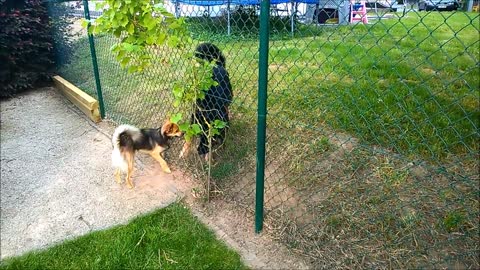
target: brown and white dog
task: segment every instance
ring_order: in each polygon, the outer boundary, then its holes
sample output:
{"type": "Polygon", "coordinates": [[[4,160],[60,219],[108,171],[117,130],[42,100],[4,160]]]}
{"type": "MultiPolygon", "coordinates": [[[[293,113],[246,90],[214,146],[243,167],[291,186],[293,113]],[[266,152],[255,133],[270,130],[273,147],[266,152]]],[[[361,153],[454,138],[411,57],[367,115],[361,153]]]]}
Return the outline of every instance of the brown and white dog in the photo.
{"type": "Polygon", "coordinates": [[[137,151],[146,152],[155,159],[166,173],[172,173],[166,161],[162,158],[161,153],[169,147],[168,142],[169,138],[174,137],[182,136],[182,132],[180,130],[178,125],[167,120],[161,128],[141,129],[128,125],[122,125],[116,128],[112,137],[113,150],[112,153],[112,165],[115,169],[115,176],[116,180],[120,185],[121,181],[121,172],[126,173],[126,177],[125,180],[129,188],[133,188],[131,177],[134,165],[134,156],[137,151]]]}

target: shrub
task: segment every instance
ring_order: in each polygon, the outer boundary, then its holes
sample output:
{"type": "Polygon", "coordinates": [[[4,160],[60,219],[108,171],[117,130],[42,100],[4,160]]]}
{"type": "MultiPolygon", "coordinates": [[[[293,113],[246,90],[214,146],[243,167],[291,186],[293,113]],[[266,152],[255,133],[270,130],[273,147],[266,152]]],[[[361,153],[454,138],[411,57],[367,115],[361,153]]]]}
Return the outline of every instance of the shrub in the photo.
{"type": "Polygon", "coordinates": [[[40,81],[47,79],[54,66],[53,41],[51,34],[51,27],[46,6],[39,0],[26,0],[22,1],[10,0],[0,0],[0,62],[3,66],[0,70],[0,97],[7,97],[26,89],[30,88],[40,81]]]}
{"type": "Polygon", "coordinates": [[[236,7],[233,11],[231,15],[232,21],[232,27],[236,28],[242,32],[257,32],[259,28],[260,23],[260,19],[256,11],[256,7],[252,6],[245,7],[241,5],[236,7]]]}

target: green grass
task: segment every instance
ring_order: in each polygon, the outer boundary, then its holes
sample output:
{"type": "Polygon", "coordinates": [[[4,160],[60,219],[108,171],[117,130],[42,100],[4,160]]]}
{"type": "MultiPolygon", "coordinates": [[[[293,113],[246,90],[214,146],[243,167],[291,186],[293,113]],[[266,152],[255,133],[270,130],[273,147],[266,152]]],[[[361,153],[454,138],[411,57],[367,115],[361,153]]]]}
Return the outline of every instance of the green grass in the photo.
{"type": "Polygon", "coordinates": [[[255,154],[252,150],[255,146],[255,140],[250,139],[255,137],[255,129],[246,121],[242,121],[242,119],[239,119],[232,121],[228,131],[226,141],[222,148],[218,151],[218,155],[221,157],[212,168],[212,178],[216,180],[218,183],[222,183],[238,174],[240,170],[244,171],[248,169],[253,170],[253,164],[248,162],[249,159],[253,161],[255,154]]]}
{"type": "MultiPolygon", "coordinates": [[[[478,128],[480,115],[478,93],[480,84],[479,59],[479,15],[474,13],[433,13],[410,13],[406,18],[385,20],[366,26],[317,27],[307,26],[301,27],[298,39],[273,38],[270,48],[269,107],[269,120],[293,122],[316,129],[318,122],[339,131],[345,131],[360,139],[367,144],[379,145],[412,158],[424,159],[439,164],[455,156],[467,156],[478,151],[478,128]]],[[[102,83],[107,112],[114,118],[140,125],[156,125],[159,117],[151,117],[154,111],[163,115],[175,111],[171,104],[171,85],[184,68],[179,58],[180,51],[159,51],[157,63],[143,74],[129,75],[117,65],[109,50],[115,40],[101,36],[96,41],[102,83]],[[142,108],[148,108],[152,111],[146,114],[142,108]]],[[[234,110],[245,112],[251,119],[256,110],[256,96],[258,76],[258,44],[256,40],[237,40],[234,36],[215,41],[225,52],[235,95],[234,110]]],[[[95,96],[87,39],[81,39],[72,64],[62,68],[61,74],[95,96]]]]}
{"type": "MultiPolygon", "coordinates": [[[[278,117],[318,129],[318,123],[324,123],[337,130],[343,130],[361,139],[365,143],[379,145],[414,158],[423,158],[433,162],[443,162],[448,156],[470,154],[478,150],[478,120],[480,116],[478,95],[479,87],[479,39],[478,32],[479,16],[475,14],[453,13],[442,15],[438,13],[423,13],[398,20],[385,20],[370,26],[360,25],[322,30],[321,36],[272,41],[270,48],[269,110],[271,119],[278,117]]],[[[225,45],[232,53],[250,56],[255,44],[241,44],[230,42],[225,45]]],[[[231,64],[241,70],[255,70],[257,62],[244,62],[231,64]]],[[[251,82],[243,82],[242,89],[245,84],[253,86],[251,82]]]]}
{"type": "Polygon", "coordinates": [[[238,254],[226,247],[226,245],[216,239],[214,234],[198,221],[182,203],[176,203],[166,208],[161,209],[147,215],[136,218],[127,224],[102,231],[98,231],[63,243],[47,249],[29,253],[19,257],[9,258],[1,262],[0,269],[154,269],[247,269],[242,263],[238,254]]]}

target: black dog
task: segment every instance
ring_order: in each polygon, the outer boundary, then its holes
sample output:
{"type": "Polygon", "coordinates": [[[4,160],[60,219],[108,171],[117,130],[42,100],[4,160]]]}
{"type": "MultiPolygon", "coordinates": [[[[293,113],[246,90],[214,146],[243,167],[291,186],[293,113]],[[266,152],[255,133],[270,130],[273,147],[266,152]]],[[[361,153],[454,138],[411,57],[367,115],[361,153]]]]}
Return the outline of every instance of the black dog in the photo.
{"type": "MultiPolygon", "coordinates": [[[[227,123],[229,122],[229,112],[228,108],[232,101],[233,95],[229,75],[225,67],[226,65],[226,61],[224,56],[219,48],[213,44],[209,43],[202,43],[195,48],[195,57],[201,60],[211,62],[215,62],[215,66],[213,70],[212,78],[218,85],[210,87],[206,93],[204,99],[196,101],[197,105],[197,109],[192,116],[191,123],[199,124],[204,132],[208,130],[208,126],[207,123],[210,123],[217,119],[227,123]]],[[[200,141],[197,150],[199,155],[204,156],[207,160],[209,151],[207,135],[202,133],[200,136],[200,141]]],[[[213,146],[220,145],[223,143],[226,133],[226,128],[220,129],[220,134],[213,137],[213,146]]],[[[189,147],[189,143],[186,142],[180,155],[181,157],[188,152],[189,147]]]]}

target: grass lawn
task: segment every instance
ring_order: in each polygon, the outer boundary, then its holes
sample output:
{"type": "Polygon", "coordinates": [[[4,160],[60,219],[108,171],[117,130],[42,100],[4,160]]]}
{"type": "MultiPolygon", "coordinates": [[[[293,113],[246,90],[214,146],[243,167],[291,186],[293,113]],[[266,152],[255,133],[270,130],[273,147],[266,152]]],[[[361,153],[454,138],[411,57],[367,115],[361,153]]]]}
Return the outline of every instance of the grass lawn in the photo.
{"type": "MultiPolygon", "coordinates": [[[[401,155],[405,160],[413,160],[444,168],[450,173],[462,172],[468,177],[474,177],[478,172],[475,165],[479,148],[480,88],[480,41],[479,34],[480,17],[477,13],[449,12],[410,12],[405,18],[375,21],[370,25],[356,25],[333,27],[302,26],[295,39],[288,36],[272,36],[270,44],[269,66],[268,121],[269,135],[268,142],[269,158],[274,161],[286,146],[290,149],[301,149],[314,138],[319,140],[334,133],[346,133],[360,140],[361,144],[373,147],[380,147],[401,155]],[[301,138],[307,133],[310,138],[301,138]]],[[[226,52],[236,96],[233,112],[240,112],[244,119],[255,121],[257,89],[258,44],[257,40],[242,40],[220,39],[218,42],[226,52]]],[[[323,153],[322,146],[316,151],[299,153],[299,160],[312,160],[313,156],[323,153]]],[[[312,170],[296,167],[298,176],[312,170]]],[[[235,145],[247,145],[242,135],[235,145]]]]}
{"type": "Polygon", "coordinates": [[[198,221],[182,203],[176,203],[166,208],[158,210],[150,214],[136,218],[127,224],[96,232],[70,240],[45,250],[32,252],[19,257],[9,258],[0,262],[0,269],[247,269],[240,260],[240,256],[229,248],[223,243],[216,239],[214,233],[198,221]]]}
{"type": "Polygon", "coordinates": [[[344,130],[370,144],[382,146],[408,156],[412,159],[423,158],[433,162],[441,163],[450,155],[463,155],[478,151],[478,120],[480,116],[478,94],[480,81],[479,56],[478,15],[473,15],[473,19],[462,13],[454,13],[445,18],[440,13],[412,14],[400,20],[384,20],[370,26],[359,25],[324,33],[319,37],[285,41],[274,41],[271,51],[271,111],[291,121],[296,121],[314,128],[321,127],[317,123],[324,123],[337,130],[344,130]]]}
{"type": "MultiPolygon", "coordinates": [[[[436,164],[447,162],[462,162],[463,158],[479,150],[477,131],[480,117],[478,91],[480,82],[479,61],[479,16],[474,13],[408,13],[407,18],[383,20],[369,26],[320,27],[304,26],[299,29],[298,38],[272,37],[270,49],[269,102],[269,124],[274,128],[284,122],[293,123],[313,129],[331,128],[347,132],[368,144],[379,145],[414,159],[423,159],[436,164]]],[[[171,105],[171,85],[181,74],[183,67],[177,51],[159,51],[158,63],[143,74],[130,75],[119,68],[108,50],[115,40],[105,37],[101,37],[96,40],[103,89],[107,112],[114,119],[147,126],[157,124],[160,117],[174,111],[171,105]]],[[[230,37],[215,41],[225,52],[234,90],[235,99],[232,111],[238,111],[244,120],[251,121],[255,119],[258,64],[258,43],[256,39],[241,40],[230,37]]],[[[63,68],[61,74],[95,96],[87,39],[81,39],[73,64],[63,68]]]]}

